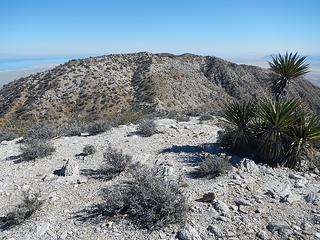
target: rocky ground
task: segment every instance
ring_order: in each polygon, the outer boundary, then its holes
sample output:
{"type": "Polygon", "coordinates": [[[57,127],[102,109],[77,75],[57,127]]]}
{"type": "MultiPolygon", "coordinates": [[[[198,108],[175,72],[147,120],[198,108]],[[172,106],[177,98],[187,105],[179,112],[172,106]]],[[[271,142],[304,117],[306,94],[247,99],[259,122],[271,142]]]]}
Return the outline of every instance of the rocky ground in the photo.
{"type": "Polygon", "coordinates": [[[214,239],[320,239],[320,176],[318,172],[298,172],[284,168],[273,168],[256,164],[248,159],[241,159],[235,156],[228,156],[235,165],[227,175],[212,179],[195,177],[194,173],[203,155],[210,153],[218,153],[219,149],[215,144],[218,128],[215,120],[200,123],[197,118],[193,118],[188,122],[178,122],[168,119],[160,119],[156,121],[159,133],[149,137],[142,137],[135,134],[136,125],[121,126],[110,131],[96,136],[64,137],[52,140],[57,150],[52,156],[32,162],[18,162],[20,144],[18,140],[0,143],[0,217],[5,215],[20,203],[22,191],[30,189],[41,192],[44,203],[40,211],[20,226],[0,232],[0,239],[22,240],[33,239],[146,239],[164,239],[197,240],[214,239]],[[150,232],[138,229],[126,219],[121,219],[117,222],[93,219],[83,222],[78,216],[85,213],[85,209],[102,201],[101,192],[106,187],[115,185],[127,177],[125,172],[110,181],[99,179],[94,173],[102,164],[104,150],[111,145],[133,156],[133,160],[152,167],[158,165],[163,168],[165,177],[182,182],[182,190],[187,197],[190,208],[185,226],[171,226],[164,229],[150,232]],[[74,174],[66,177],[55,174],[65,163],[68,158],[72,162],[74,174]],[[95,145],[98,151],[93,156],[83,157],[79,155],[86,144],[95,145]],[[214,193],[215,198],[208,202],[196,201],[208,193],[214,193]]]}

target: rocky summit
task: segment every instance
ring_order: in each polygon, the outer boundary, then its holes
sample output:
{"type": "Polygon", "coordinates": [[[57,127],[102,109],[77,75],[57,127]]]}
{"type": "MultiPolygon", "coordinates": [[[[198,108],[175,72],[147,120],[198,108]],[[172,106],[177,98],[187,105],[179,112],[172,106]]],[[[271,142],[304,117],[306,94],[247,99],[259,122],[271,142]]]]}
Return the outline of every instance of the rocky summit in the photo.
{"type": "MultiPolygon", "coordinates": [[[[253,97],[263,97],[269,94],[270,80],[276,77],[268,70],[253,66],[235,64],[216,57],[207,57],[188,54],[178,55],[164,54],[143,53],[111,55],[70,61],[47,71],[39,73],[12,82],[0,88],[0,122],[6,122],[19,119],[36,121],[41,120],[51,121],[65,120],[73,116],[95,118],[106,117],[118,112],[132,109],[158,111],[219,111],[225,103],[238,99],[245,99],[253,97]]],[[[288,90],[290,96],[295,96],[301,99],[316,112],[320,112],[320,89],[314,86],[309,82],[299,78],[290,84],[288,90]]]]}
{"type": "Polygon", "coordinates": [[[251,160],[227,154],[215,144],[217,133],[220,129],[217,125],[218,118],[200,122],[198,118],[191,118],[190,121],[180,122],[170,119],[157,119],[155,122],[158,132],[148,138],[137,134],[137,126],[132,124],[119,126],[99,135],[87,136],[61,137],[52,140],[56,151],[53,155],[30,162],[19,162],[21,139],[10,141],[3,141],[0,145],[0,239],[22,240],[31,239],[47,240],[52,239],[89,240],[99,239],[122,240],[193,240],[226,239],[231,240],[272,239],[276,240],[287,239],[315,240],[320,239],[320,177],[319,170],[302,172],[280,167],[274,168],[256,163],[251,160]],[[130,179],[130,174],[125,171],[111,179],[100,179],[98,173],[103,163],[103,154],[109,145],[131,155],[133,162],[160,169],[165,182],[178,182],[182,192],[186,197],[188,206],[185,224],[171,224],[165,228],[148,231],[138,227],[124,215],[114,218],[102,218],[103,214],[89,210],[104,201],[104,190],[120,185],[130,179]],[[19,225],[6,229],[6,216],[21,203],[21,195],[23,191],[40,192],[42,204],[41,208],[19,225]],[[233,166],[226,174],[214,178],[202,177],[195,174],[202,159],[209,154],[217,155],[221,158],[229,159],[233,166]],[[87,144],[93,144],[96,148],[96,153],[86,156],[80,153],[87,144]]]}

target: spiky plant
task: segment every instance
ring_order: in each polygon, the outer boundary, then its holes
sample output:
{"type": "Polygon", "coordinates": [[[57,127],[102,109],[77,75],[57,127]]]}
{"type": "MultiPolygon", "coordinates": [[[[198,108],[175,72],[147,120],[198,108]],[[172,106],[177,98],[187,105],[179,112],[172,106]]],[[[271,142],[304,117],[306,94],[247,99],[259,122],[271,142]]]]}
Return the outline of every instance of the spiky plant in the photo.
{"type": "Polygon", "coordinates": [[[284,156],[286,152],[286,144],[289,140],[289,131],[290,127],[294,125],[298,119],[302,116],[302,113],[299,101],[294,99],[290,100],[283,100],[277,101],[266,99],[260,103],[257,112],[257,118],[255,122],[255,131],[257,136],[258,142],[258,147],[259,157],[267,163],[273,165],[278,164],[282,164],[284,160],[284,156]]]}
{"type": "Polygon", "coordinates": [[[289,138],[290,136],[288,148],[286,155],[285,165],[292,168],[296,167],[301,166],[301,160],[304,155],[308,157],[312,155],[314,151],[313,144],[320,142],[320,124],[319,120],[316,116],[312,115],[310,116],[306,115],[302,115],[301,117],[297,119],[294,125],[290,128],[289,133],[289,138]]]}
{"type": "Polygon", "coordinates": [[[271,70],[280,75],[280,77],[274,80],[272,86],[272,92],[275,96],[277,101],[282,95],[283,97],[286,93],[285,89],[289,81],[296,78],[304,75],[309,72],[309,67],[310,65],[305,62],[306,56],[299,56],[297,52],[296,54],[286,52],[284,55],[279,54],[276,56],[272,56],[272,62],[269,62],[269,67],[270,65],[271,70]]]}
{"type": "Polygon", "coordinates": [[[231,142],[230,147],[235,151],[239,153],[246,153],[251,142],[252,134],[250,131],[250,126],[255,115],[255,109],[254,105],[252,101],[242,101],[240,102],[235,102],[228,105],[227,106],[223,116],[229,124],[233,125],[236,128],[231,132],[229,133],[231,142]]]}

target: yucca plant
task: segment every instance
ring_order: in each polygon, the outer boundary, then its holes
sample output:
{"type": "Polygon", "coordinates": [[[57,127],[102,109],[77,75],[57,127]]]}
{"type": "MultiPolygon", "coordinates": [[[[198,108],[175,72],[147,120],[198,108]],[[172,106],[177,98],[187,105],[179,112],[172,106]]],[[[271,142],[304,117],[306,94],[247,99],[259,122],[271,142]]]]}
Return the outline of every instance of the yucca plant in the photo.
{"type": "Polygon", "coordinates": [[[305,62],[306,56],[299,56],[297,52],[296,54],[286,52],[284,55],[279,54],[276,56],[272,56],[272,62],[269,62],[269,67],[270,65],[271,70],[280,75],[280,77],[274,80],[271,89],[277,100],[282,96],[286,94],[285,88],[290,80],[294,79],[303,75],[309,72],[309,67],[310,65],[305,62]]]}
{"type": "Polygon", "coordinates": [[[313,155],[314,151],[313,144],[320,143],[320,123],[318,118],[313,115],[310,116],[306,114],[296,120],[295,124],[290,128],[289,133],[290,138],[288,148],[286,155],[285,165],[292,168],[301,166],[301,160],[303,156],[309,157],[313,155]]]}
{"type": "Polygon", "coordinates": [[[290,100],[284,100],[276,101],[268,99],[260,102],[257,111],[257,117],[255,120],[255,130],[257,138],[259,156],[262,160],[271,165],[282,164],[284,160],[284,156],[286,153],[286,144],[289,140],[289,130],[296,122],[302,115],[301,107],[300,106],[300,102],[294,99],[290,100]]]}
{"type": "Polygon", "coordinates": [[[228,133],[230,138],[231,143],[229,147],[235,151],[239,153],[245,153],[249,150],[248,148],[252,142],[252,134],[250,128],[252,121],[255,116],[255,109],[254,105],[252,101],[243,101],[239,102],[235,102],[227,105],[226,109],[223,115],[227,122],[236,128],[228,133]]]}

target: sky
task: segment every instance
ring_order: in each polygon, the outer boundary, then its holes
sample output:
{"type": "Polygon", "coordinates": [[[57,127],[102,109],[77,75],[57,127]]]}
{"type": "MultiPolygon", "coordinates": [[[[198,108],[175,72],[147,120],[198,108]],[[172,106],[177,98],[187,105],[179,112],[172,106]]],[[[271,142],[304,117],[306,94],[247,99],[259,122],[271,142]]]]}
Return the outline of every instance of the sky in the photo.
{"type": "Polygon", "coordinates": [[[187,52],[204,55],[212,55],[224,57],[243,58],[250,58],[256,56],[263,56],[286,51],[297,51],[305,55],[320,55],[320,0],[188,0],[0,0],[0,58],[55,56],[80,55],[92,55],[146,51],[153,52],[168,52],[178,54],[187,52]]]}

